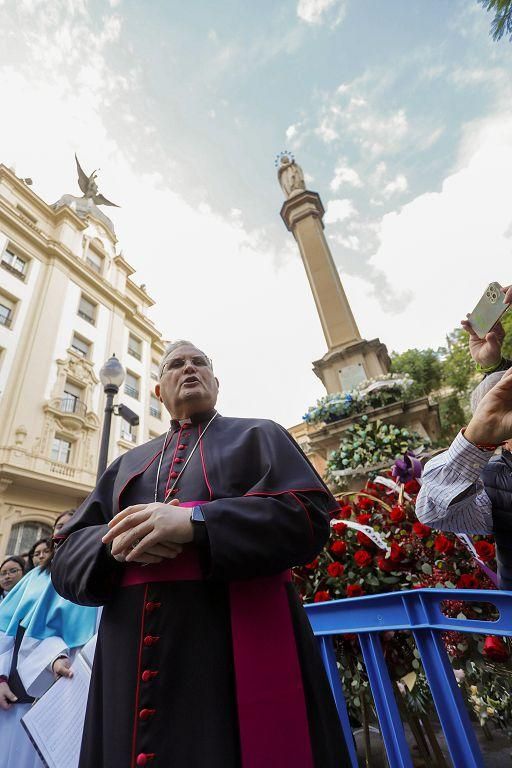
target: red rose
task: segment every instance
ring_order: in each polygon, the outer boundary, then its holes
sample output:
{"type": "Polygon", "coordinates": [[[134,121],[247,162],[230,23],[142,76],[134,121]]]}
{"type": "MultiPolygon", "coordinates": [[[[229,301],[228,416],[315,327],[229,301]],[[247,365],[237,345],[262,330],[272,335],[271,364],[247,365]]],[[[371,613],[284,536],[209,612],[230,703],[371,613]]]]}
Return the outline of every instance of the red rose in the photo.
{"type": "Polygon", "coordinates": [[[344,572],[345,568],[343,564],[336,562],[332,562],[327,567],[327,571],[330,577],[340,577],[344,572]]]}
{"type": "Polygon", "coordinates": [[[390,546],[390,552],[389,559],[392,563],[396,564],[402,561],[405,555],[401,547],[396,543],[392,542],[390,546]]]}
{"type": "Polygon", "coordinates": [[[343,541],[334,541],[330,548],[331,552],[338,556],[343,556],[346,552],[347,548],[347,544],[343,541]]]}
{"type": "Polygon", "coordinates": [[[392,522],[397,523],[402,522],[406,516],[403,507],[397,505],[392,507],[390,513],[390,518],[392,522]]]}
{"type": "Polygon", "coordinates": [[[421,538],[426,538],[430,535],[431,531],[430,527],[425,525],[418,521],[413,524],[412,529],[417,536],[421,538]]]}
{"type": "Polygon", "coordinates": [[[304,566],[307,570],[316,570],[319,564],[319,560],[320,559],[316,558],[314,560],[304,566]]]}
{"type": "Polygon", "coordinates": [[[368,510],[372,508],[374,504],[373,500],[366,497],[358,497],[357,501],[356,503],[359,508],[360,509],[364,510],[368,510]]]}
{"type": "Polygon", "coordinates": [[[419,494],[420,486],[416,479],[412,479],[412,480],[407,481],[404,486],[404,488],[405,492],[411,495],[416,495],[418,492],[419,494]]]}
{"type": "Polygon", "coordinates": [[[442,534],[435,537],[434,544],[434,548],[437,552],[445,554],[452,554],[454,550],[454,542],[442,534]]]}
{"type": "Polygon", "coordinates": [[[380,570],[386,573],[388,573],[395,570],[395,566],[393,562],[389,558],[387,559],[384,557],[379,557],[377,560],[377,565],[380,570]]]}
{"type": "Polygon", "coordinates": [[[460,576],[457,582],[457,587],[465,589],[479,589],[480,585],[479,581],[475,575],[466,573],[460,576]]]}
{"type": "Polygon", "coordinates": [[[373,549],[375,546],[372,540],[361,531],[358,531],[356,535],[356,536],[358,543],[367,548],[373,549]]]}
{"type": "Polygon", "coordinates": [[[328,591],[319,591],[315,594],[314,601],[316,603],[325,601],[329,601],[331,599],[330,594],[328,591]]]}
{"type": "Polygon", "coordinates": [[[356,551],[354,555],[354,559],[356,563],[359,567],[365,567],[371,564],[373,559],[371,554],[365,549],[361,549],[356,551]]]}
{"type": "Polygon", "coordinates": [[[346,504],[344,505],[340,504],[340,509],[338,515],[339,519],[348,519],[351,517],[352,513],[352,508],[351,506],[346,504]]]}
{"type": "Polygon", "coordinates": [[[369,523],[371,519],[371,514],[365,513],[363,514],[358,515],[356,519],[359,524],[365,525],[369,524],[369,523]]]}
{"type": "Polygon", "coordinates": [[[349,584],[346,591],[347,597],[356,597],[364,595],[365,593],[360,584],[349,584]]]}
{"type": "Polygon", "coordinates": [[[475,548],[480,559],[486,562],[492,561],[495,556],[495,547],[492,543],[485,541],[479,541],[475,543],[475,548]]]}
{"type": "Polygon", "coordinates": [[[495,636],[487,636],[485,640],[482,653],[485,657],[494,661],[505,661],[509,658],[510,654],[507,646],[501,637],[495,636]]]}
{"type": "Polygon", "coordinates": [[[332,530],[336,532],[337,534],[342,535],[344,534],[347,528],[346,524],[340,521],[341,522],[337,522],[332,525],[332,530]]]}

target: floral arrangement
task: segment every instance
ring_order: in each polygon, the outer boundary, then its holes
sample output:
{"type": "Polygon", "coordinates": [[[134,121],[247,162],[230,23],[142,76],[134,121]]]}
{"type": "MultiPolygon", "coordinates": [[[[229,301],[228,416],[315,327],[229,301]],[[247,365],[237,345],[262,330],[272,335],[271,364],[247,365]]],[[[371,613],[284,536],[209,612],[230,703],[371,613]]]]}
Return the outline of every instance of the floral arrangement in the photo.
{"type": "Polygon", "coordinates": [[[316,405],[309,408],[307,412],[302,419],[308,423],[328,423],[350,417],[350,416],[387,405],[391,403],[407,399],[413,381],[408,374],[385,374],[362,382],[349,392],[343,392],[327,395],[317,401],[316,405]]]}
{"type": "MultiPolygon", "coordinates": [[[[313,562],[295,570],[294,579],[304,602],[317,602],[415,588],[443,587],[448,591],[444,609],[447,616],[493,618],[490,604],[469,604],[449,599],[449,589],[493,589],[494,586],[468,550],[455,535],[435,532],[417,520],[414,508],[419,485],[416,479],[408,480],[402,490],[393,480],[391,471],[367,483],[363,491],[343,495],[331,524],[332,534],[328,545],[313,562]],[[372,539],[362,530],[350,527],[354,523],[372,528],[372,539]]],[[[503,728],[512,736],[512,668],[510,641],[493,635],[486,637],[451,631],[442,635],[457,677],[476,716],[484,726],[488,720],[503,728]]],[[[392,677],[397,683],[409,712],[425,713],[434,709],[411,633],[387,632],[382,635],[384,649],[392,677]]],[[[337,656],[351,716],[360,720],[364,698],[369,706],[368,684],[356,636],[345,635],[337,641],[337,656]]],[[[495,546],[490,537],[474,537],[476,552],[483,562],[495,570],[495,546]]]]}
{"type": "Polygon", "coordinates": [[[373,468],[380,465],[392,463],[394,459],[410,450],[421,452],[431,442],[425,437],[421,437],[413,431],[390,424],[386,424],[379,420],[370,421],[367,415],[363,415],[359,421],[349,426],[344,433],[338,449],[330,454],[327,465],[326,479],[332,487],[343,488],[347,477],[351,475],[367,473],[371,476],[373,468]]]}

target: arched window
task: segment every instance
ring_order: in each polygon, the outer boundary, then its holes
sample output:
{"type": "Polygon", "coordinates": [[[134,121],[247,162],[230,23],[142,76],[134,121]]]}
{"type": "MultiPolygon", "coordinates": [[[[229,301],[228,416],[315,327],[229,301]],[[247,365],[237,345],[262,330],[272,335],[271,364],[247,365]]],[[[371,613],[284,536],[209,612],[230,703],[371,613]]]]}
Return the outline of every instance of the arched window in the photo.
{"type": "Polygon", "coordinates": [[[52,529],[47,525],[33,521],[21,522],[12,526],[9,537],[8,544],[6,550],[6,555],[16,555],[24,553],[28,551],[38,539],[45,538],[49,538],[52,534],[52,529]]]}

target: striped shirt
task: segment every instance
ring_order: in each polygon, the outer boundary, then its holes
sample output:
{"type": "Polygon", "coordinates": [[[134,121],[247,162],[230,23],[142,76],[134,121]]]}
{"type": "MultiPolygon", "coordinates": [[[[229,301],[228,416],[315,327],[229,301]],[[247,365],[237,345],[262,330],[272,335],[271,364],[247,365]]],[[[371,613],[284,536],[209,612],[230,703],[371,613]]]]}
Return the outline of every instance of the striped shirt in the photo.
{"type": "Polygon", "coordinates": [[[422,486],[416,502],[416,515],[422,523],[439,530],[477,534],[492,534],[492,505],[480,479],[481,472],[492,456],[494,452],[481,450],[467,440],[460,432],[446,451],[427,462],[422,477],[422,486]]]}

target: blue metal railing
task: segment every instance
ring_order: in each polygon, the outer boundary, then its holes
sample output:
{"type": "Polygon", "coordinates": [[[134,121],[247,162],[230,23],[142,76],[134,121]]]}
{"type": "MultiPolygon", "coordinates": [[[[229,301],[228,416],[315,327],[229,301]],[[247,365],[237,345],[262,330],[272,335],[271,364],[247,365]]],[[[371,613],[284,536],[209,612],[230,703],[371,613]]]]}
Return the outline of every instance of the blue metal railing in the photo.
{"type": "Polygon", "coordinates": [[[412,632],[418,649],[450,754],[455,768],[483,768],[484,762],[469,715],[441,638],[441,632],[447,630],[508,636],[512,636],[512,592],[473,590],[422,589],[312,604],[305,607],[319,645],[349,750],[353,768],[357,768],[358,764],[348,714],[333,647],[332,636],[350,633],[358,635],[390,768],[414,768],[379,636],[385,630],[408,630],[412,632]],[[441,604],[446,600],[487,603],[496,607],[500,615],[495,621],[449,618],[442,613],[441,604]]]}

